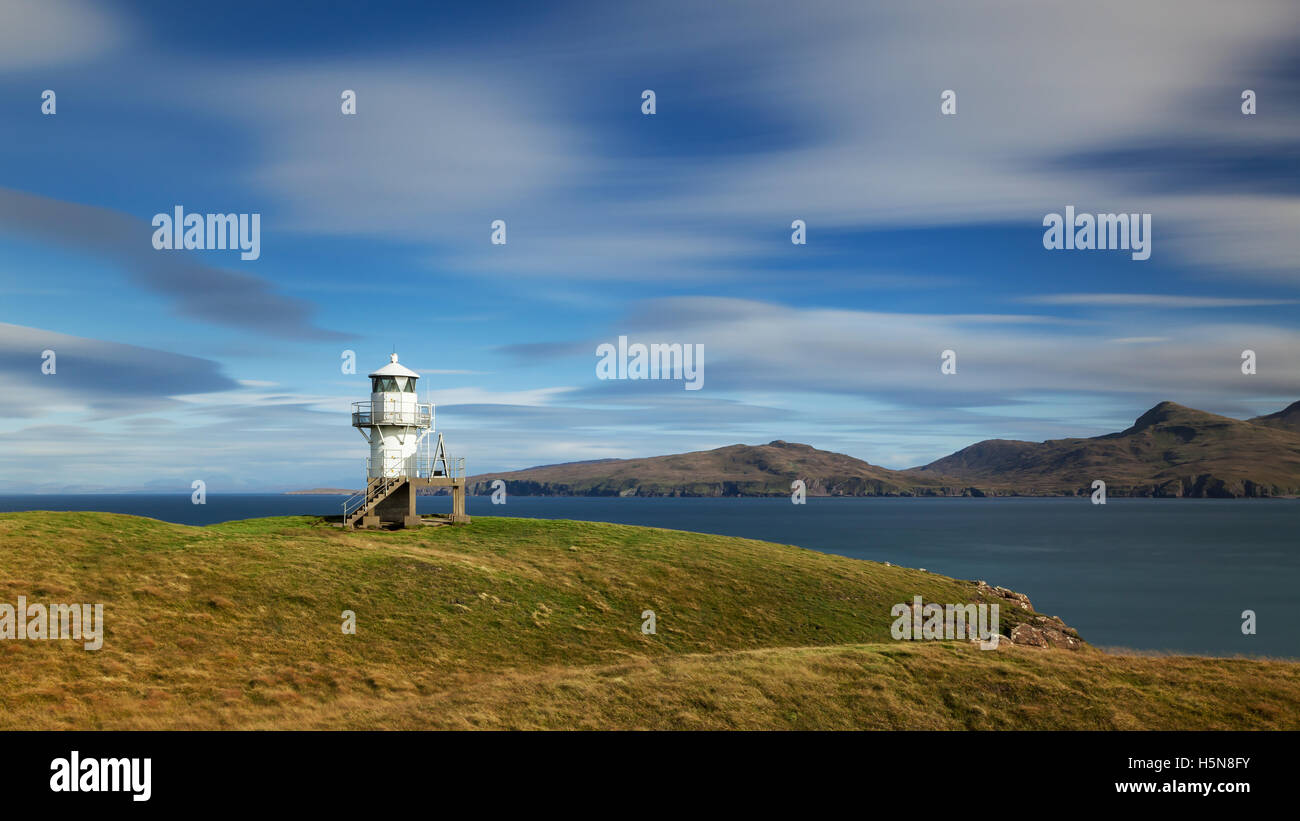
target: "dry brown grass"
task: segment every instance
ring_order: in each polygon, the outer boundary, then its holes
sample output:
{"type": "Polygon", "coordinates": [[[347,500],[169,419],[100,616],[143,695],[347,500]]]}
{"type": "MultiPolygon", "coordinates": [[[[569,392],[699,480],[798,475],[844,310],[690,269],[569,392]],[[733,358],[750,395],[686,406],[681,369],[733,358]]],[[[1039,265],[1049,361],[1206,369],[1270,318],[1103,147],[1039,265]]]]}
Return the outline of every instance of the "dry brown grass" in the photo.
{"type": "Polygon", "coordinates": [[[0,514],[0,601],[104,602],[107,626],[103,650],[88,652],[72,642],[0,641],[0,729],[423,728],[875,728],[1300,729],[1300,666],[1289,662],[1124,655],[1011,648],[988,652],[961,643],[900,644],[889,639],[889,607],[918,593],[930,601],[968,601],[972,585],[932,574],[754,541],[624,526],[513,519],[476,519],[472,526],[397,533],[344,533],[312,519],[270,519],[195,528],[109,514],[0,514]],[[657,611],[659,634],[642,635],[640,613],[647,607],[657,611]],[[345,608],[357,612],[358,635],[342,635],[339,616],[345,608]]]}

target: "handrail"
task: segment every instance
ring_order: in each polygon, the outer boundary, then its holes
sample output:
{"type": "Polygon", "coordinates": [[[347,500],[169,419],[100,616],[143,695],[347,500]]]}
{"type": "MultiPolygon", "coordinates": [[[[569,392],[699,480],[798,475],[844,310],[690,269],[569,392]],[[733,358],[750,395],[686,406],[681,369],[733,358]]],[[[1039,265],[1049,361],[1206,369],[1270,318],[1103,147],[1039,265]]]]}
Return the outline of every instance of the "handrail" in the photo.
{"type": "Polygon", "coordinates": [[[418,478],[428,478],[439,477],[453,479],[458,479],[464,476],[464,457],[446,457],[417,458],[414,468],[414,476],[418,478]]]}
{"type": "Polygon", "coordinates": [[[349,518],[350,514],[364,504],[367,497],[367,493],[364,492],[355,494],[344,501],[342,506],[343,510],[343,514],[345,521],[349,518]]]}
{"type": "Polygon", "coordinates": [[[358,512],[366,512],[372,505],[371,499],[375,499],[375,503],[387,497],[389,490],[406,479],[403,475],[393,477],[380,477],[370,480],[364,493],[354,495],[343,503],[344,519],[345,526],[349,524],[358,512]],[[359,497],[363,497],[360,502],[352,505],[349,511],[349,504],[359,497]]]}
{"type": "Polygon", "coordinates": [[[431,427],[433,420],[433,405],[429,403],[415,403],[413,411],[411,405],[401,404],[390,406],[369,400],[352,403],[352,427],[367,427],[384,424],[393,425],[406,425],[416,427],[431,427]]]}
{"type": "Polygon", "coordinates": [[[363,514],[372,506],[372,499],[377,500],[385,497],[392,487],[410,478],[432,478],[463,479],[465,475],[465,457],[428,457],[416,455],[404,458],[381,457],[383,464],[383,473],[378,476],[369,476],[374,459],[367,458],[367,485],[364,491],[348,497],[342,504],[344,526],[349,525],[358,515],[363,514]]]}
{"type": "Polygon", "coordinates": [[[443,478],[458,479],[465,476],[465,457],[445,457],[445,471],[444,458],[415,455],[406,457],[367,457],[367,475],[371,481],[380,478],[443,478]],[[379,475],[373,475],[377,471],[379,475]]]}

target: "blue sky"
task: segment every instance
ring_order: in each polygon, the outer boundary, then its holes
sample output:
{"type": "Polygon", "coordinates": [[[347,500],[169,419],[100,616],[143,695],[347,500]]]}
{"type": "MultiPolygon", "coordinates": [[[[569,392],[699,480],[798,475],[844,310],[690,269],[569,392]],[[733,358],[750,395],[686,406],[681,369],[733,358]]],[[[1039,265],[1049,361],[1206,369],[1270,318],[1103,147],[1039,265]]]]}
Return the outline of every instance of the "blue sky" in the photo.
{"type": "Polygon", "coordinates": [[[396,349],[438,405],[438,425],[475,474],[578,459],[643,456],[786,438],[900,468],[925,463],[982,438],[1040,439],[1115,431],[1164,398],[1240,418],[1273,411],[1300,398],[1300,200],[1298,7],[1285,2],[1016,3],[500,3],[479,10],[455,4],[0,3],[0,491],[187,490],[197,477],[213,492],[359,485],[366,449],[345,412],[368,392],[363,376],[396,349]],[[686,392],[680,382],[598,381],[595,346],[618,338],[705,345],[705,389],[686,392]],[[1042,218],[1069,205],[1081,211],[1152,214],[1152,258],[1137,262],[1121,251],[1045,251],[1042,218]],[[179,205],[188,211],[261,214],[261,258],[244,262],[235,251],[154,251],[150,219],[179,205]],[[942,350],[958,352],[958,374],[939,374],[942,350]],[[957,115],[940,115],[942,90],[957,91],[957,115]],[[1241,350],[1257,351],[1258,374],[1241,374],[1241,350]],[[790,244],[793,219],[807,221],[808,244],[790,244]],[[490,223],[506,220],[508,244],[490,244],[490,223]],[[344,350],[356,351],[360,376],[340,373],[344,350]],[[341,115],[342,90],[357,91],[357,115],[341,115]],[[1241,114],[1241,90],[1257,92],[1258,114],[1241,114]],[[57,92],[57,114],[41,114],[42,90],[57,92]],[[41,373],[43,350],[57,351],[58,373],[41,373]],[[642,90],[656,91],[657,113],[641,114],[642,90]]]}

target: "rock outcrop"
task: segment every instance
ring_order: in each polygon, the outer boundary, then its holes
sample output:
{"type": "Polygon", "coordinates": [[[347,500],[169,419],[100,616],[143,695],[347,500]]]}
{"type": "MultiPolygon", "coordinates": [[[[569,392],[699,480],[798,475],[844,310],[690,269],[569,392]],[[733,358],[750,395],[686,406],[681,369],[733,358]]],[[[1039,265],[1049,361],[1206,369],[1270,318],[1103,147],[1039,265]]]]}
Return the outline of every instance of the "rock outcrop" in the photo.
{"type": "MultiPolygon", "coordinates": [[[[975,594],[968,603],[973,604],[997,604],[999,608],[999,647],[1020,646],[1048,649],[1080,650],[1086,645],[1076,630],[1063,622],[1060,618],[1035,612],[1028,596],[1004,587],[990,585],[983,581],[972,582],[975,594]]],[[[931,604],[948,605],[940,602],[923,602],[919,605],[912,601],[906,605],[912,617],[924,617],[923,607],[931,604]]],[[[980,638],[970,638],[971,642],[981,642],[980,638]]]]}

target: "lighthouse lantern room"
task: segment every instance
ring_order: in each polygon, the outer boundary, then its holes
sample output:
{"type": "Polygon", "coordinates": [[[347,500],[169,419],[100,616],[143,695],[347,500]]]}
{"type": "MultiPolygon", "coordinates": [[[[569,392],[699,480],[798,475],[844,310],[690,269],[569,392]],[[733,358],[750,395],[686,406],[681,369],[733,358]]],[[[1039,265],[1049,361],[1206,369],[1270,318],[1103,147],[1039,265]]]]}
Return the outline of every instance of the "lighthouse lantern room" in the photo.
{"type": "Polygon", "coordinates": [[[344,527],[413,526],[423,523],[416,513],[416,492],[419,487],[447,487],[453,498],[452,523],[466,523],[464,458],[447,458],[442,433],[434,431],[434,408],[432,404],[418,402],[417,383],[419,374],[399,363],[395,352],[390,362],[369,375],[371,390],[370,399],[353,403],[352,422],[371,446],[366,468],[367,488],[343,503],[344,527]]]}

